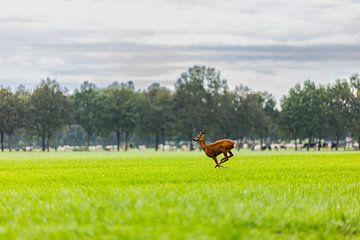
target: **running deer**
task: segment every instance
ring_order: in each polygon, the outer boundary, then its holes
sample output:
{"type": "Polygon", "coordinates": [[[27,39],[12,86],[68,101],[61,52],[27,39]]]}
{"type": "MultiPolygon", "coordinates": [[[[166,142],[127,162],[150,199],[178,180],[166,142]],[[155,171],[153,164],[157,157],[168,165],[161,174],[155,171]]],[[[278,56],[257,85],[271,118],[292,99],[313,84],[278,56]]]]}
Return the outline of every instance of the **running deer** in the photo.
{"type": "Polygon", "coordinates": [[[202,149],[208,157],[212,158],[216,164],[215,167],[223,167],[221,164],[229,160],[229,158],[233,156],[233,154],[231,151],[235,146],[235,141],[229,139],[225,139],[217,141],[213,143],[207,144],[205,142],[205,131],[201,129],[200,133],[192,140],[199,142],[200,145],[202,149]],[[218,162],[217,157],[217,156],[221,154],[225,155],[224,156],[224,158],[222,158],[220,162],[218,162]],[[229,157],[228,155],[229,152],[229,157]]]}

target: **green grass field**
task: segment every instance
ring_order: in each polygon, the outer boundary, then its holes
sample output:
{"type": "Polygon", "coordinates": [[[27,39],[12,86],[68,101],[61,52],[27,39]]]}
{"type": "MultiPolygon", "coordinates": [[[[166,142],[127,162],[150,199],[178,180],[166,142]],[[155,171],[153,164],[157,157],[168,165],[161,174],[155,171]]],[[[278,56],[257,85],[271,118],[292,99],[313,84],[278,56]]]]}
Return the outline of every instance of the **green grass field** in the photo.
{"type": "Polygon", "coordinates": [[[241,151],[235,153],[235,157],[225,164],[228,168],[214,169],[214,162],[202,153],[155,153],[151,152],[107,153],[0,153],[0,239],[258,239],[353,239],[360,238],[360,153],[250,153],[241,151]]]}

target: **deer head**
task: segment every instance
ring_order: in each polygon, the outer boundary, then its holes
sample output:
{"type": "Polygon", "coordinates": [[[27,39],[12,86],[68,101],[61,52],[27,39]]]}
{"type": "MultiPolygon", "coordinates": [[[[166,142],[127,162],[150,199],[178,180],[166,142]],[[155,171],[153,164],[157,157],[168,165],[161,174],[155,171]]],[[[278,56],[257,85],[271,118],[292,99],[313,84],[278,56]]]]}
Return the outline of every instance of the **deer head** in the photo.
{"type": "Polygon", "coordinates": [[[199,142],[205,140],[205,131],[203,130],[201,130],[199,134],[194,138],[193,137],[193,141],[195,141],[199,142]]]}

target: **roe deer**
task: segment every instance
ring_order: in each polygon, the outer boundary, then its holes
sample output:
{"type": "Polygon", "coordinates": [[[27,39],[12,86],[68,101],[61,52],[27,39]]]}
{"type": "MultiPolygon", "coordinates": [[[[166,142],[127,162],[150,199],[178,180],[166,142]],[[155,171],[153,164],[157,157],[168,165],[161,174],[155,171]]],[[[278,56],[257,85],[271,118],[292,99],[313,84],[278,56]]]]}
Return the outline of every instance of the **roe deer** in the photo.
{"type": "Polygon", "coordinates": [[[223,167],[221,164],[227,161],[228,161],[229,158],[233,156],[233,154],[231,151],[235,146],[235,141],[229,139],[225,139],[217,141],[213,143],[207,144],[205,142],[205,131],[201,130],[200,132],[193,140],[193,141],[198,141],[202,149],[208,157],[212,158],[215,162],[216,163],[215,168],[218,167],[223,167]],[[218,162],[217,157],[217,156],[221,154],[225,155],[224,156],[224,158],[222,158],[220,162],[218,162]],[[229,156],[227,155],[229,152],[229,156]]]}

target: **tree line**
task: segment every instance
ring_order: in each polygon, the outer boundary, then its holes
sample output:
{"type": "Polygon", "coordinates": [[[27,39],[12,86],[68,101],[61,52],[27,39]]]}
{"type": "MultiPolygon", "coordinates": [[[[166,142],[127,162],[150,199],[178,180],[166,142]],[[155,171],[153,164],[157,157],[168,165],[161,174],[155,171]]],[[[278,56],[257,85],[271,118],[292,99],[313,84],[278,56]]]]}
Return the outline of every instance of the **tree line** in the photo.
{"type": "Polygon", "coordinates": [[[329,85],[317,85],[312,81],[308,80],[291,88],[278,104],[271,93],[252,90],[242,84],[233,89],[229,89],[227,82],[215,68],[201,66],[194,66],[181,74],[176,82],[174,92],[156,82],[152,84],[145,90],[137,90],[132,82],[121,83],[115,82],[105,88],[98,88],[94,83],[84,82],[79,88],[71,92],[52,79],[43,80],[31,91],[22,86],[14,91],[8,88],[0,87],[0,138],[1,150],[4,151],[5,143],[10,150],[15,146],[41,146],[43,151],[65,144],[89,146],[94,143],[107,144],[116,144],[118,151],[122,145],[126,151],[131,145],[144,144],[151,145],[157,150],[159,145],[168,142],[188,144],[190,149],[194,149],[192,139],[200,129],[206,129],[209,136],[237,139],[239,148],[245,142],[259,142],[261,146],[271,143],[292,141],[297,149],[298,145],[306,142],[307,149],[315,143],[319,150],[326,140],[331,140],[338,145],[347,135],[360,142],[360,77],[356,73],[348,79],[339,79],[329,85]]]}

